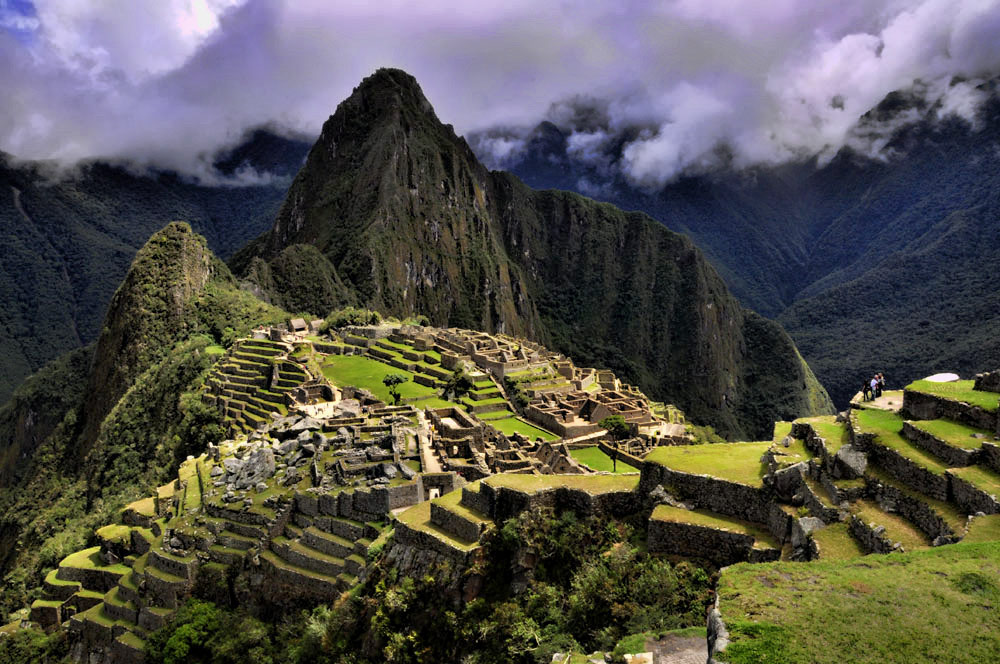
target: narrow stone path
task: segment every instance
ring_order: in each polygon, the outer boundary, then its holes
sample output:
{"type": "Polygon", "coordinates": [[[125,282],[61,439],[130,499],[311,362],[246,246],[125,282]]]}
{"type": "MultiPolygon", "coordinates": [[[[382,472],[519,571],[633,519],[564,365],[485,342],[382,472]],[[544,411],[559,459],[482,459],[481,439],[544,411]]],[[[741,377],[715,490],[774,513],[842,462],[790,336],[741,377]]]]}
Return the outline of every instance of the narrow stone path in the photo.
{"type": "Polygon", "coordinates": [[[647,641],[646,647],[653,653],[653,664],[704,664],[708,658],[706,638],[702,637],[684,637],[668,635],[662,639],[647,641]]]}
{"type": "MultiPolygon", "coordinates": [[[[431,437],[425,433],[418,432],[417,437],[421,462],[422,472],[427,472],[438,473],[443,472],[443,468],[438,460],[434,455],[431,445],[431,437]]],[[[421,431],[426,431],[431,427],[422,410],[418,410],[417,416],[421,431]]]]}

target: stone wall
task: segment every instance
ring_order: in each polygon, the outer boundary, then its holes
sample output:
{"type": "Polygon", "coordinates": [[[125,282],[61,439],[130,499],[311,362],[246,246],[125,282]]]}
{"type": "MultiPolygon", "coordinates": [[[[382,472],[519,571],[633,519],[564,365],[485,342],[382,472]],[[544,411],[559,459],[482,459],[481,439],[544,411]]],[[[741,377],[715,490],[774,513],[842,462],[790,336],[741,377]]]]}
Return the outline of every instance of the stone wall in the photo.
{"type": "Polygon", "coordinates": [[[1000,369],[989,372],[980,373],[975,376],[974,389],[978,391],[1000,392],[1000,369]]]}
{"type": "Polygon", "coordinates": [[[645,462],[642,467],[639,489],[640,494],[646,495],[657,486],[661,485],[681,500],[694,503],[696,507],[751,522],[770,526],[772,517],[777,518],[773,511],[776,507],[774,503],[772,491],[766,488],[758,488],[731,482],[707,476],[678,472],[652,462],[645,462]]]}
{"type": "Polygon", "coordinates": [[[609,456],[617,455],[618,459],[640,470],[644,462],[643,459],[616,448],[605,441],[601,440],[598,444],[599,449],[609,456]]]}
{"type": "Polygon", "coordinates": [[[746,534],[730,532],[696,525],[657,520],[649,520],[647,542],[649,552],[705,559],[720,567],[748,560],[753,556],[757,561],[776,560],[780,557],[780,549],[753,550],[754,538],[746,534]]]}
{"type": "Polygon", "coordinates": [[[907,419],[938,419],[942,418],[954,420],[975,427],[992,431],[997,430],[998,420],[996,411],[987,411],[979,407],[933,395],[905,390],[903,405],[901,412],[907,419]]]}
{"type": "Polygon", "coordinates": [[[461,539],[472,542],[478,541],[484,530],[485,524],[470,520],[432,501],[430,508],[430,522],[461,539]]]}
{"type": "Polygon", "coordinates": [[[903,425],[903,436],[925,451],[941,459],[950,467],[971,465],[976,463],[979,451],[974,449],[957,448],[948,444],[944,441],[906,421],[903,425]]]}
{"type": "Polygon", "coordinates": [[[900,482],[913,489],[938,500],[947,501],[949,496],[948,491],[948,478],[944,475],[938,475],[926,469],[907,459],[891,448],[880,445],[873,445],[870,454],[873,461],[900,482]]]}
{"type": "Polygon", "coordinates": [[[949,543],[957,540],[953,531],[935,510],[925,502],[916,497],[907,494],[895,487],[885,484],[873,478],[866,478],[866,492],[869,497],[877,502],[882,510],[889,512],[896,512],[915,525],[929,537],[931,541],[940,544],[949,543]]]}
{"type": "Polygon", "coordinates": [[[571,510],[583,517],[595,515],[610,518],[620,518],[638,512],[642,509],[641,495],[633,491],[626,491],[592,494],[582,490],[561,487],[546,489],[535,492],[527,492],[506,487],[494,487],[485,483],[481,483],[479,504],[487,509],[482,512],[500,524],[526,510],[534,508],[550,508],[558,511],[571,510]]]}
{"type": "Polygon", "coordinates": [[[996,472],[1000,472],[1000,444],[987,442],[984,442],[980,449],[980,454],[978,463],[996,472]]]}
{"type": "Polygon", "coordinates": [[[469,560],[469,552],[457,549],[446,542],[436,537],[426,530],[413,528],[401,521],[396,521],[393,539],[393,548],[400,544],[418,549],[437,553],[442,557],[450,560],[459,565],[466,565],[469,560]]]}
{"type": "Polygon", "coordinates": [[[872,528],[862,520],[856,516],[852,515],[848,524],[848,528],[851,535],[858,541],[862,548],[867,553],[889,553],[894,550],[893,543],[888,540],[884,535],[884,529],[880,527],[872,528]]]}
{"type": "Polygon", "coordinates": [[[1000,503],[997,498],[982,491],[954,474],[946,473],[951,481],[952,500],[967,514],[974,514],[981,512],[988,514],[1000,513],[1000,503]]]}
{"type": "Polygon", "coordinates": [[[463,487],[461,503],[464,506],[477,511],[485,515],[489,515],[491,510],[489,501],[481,492],[471,490],[467,487],[463,487]]]}

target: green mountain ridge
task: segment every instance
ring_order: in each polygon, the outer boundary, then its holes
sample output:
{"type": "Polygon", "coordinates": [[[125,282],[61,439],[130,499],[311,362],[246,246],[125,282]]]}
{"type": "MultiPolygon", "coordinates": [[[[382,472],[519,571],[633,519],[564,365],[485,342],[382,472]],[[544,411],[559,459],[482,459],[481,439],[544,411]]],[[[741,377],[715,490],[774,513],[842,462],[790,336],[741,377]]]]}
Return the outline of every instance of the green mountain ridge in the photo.
{"type": "Polygon", "coordinates": [[[693,419],[712,424],[730,436],[763,434],[775,420],[831,410],[829,399],[780,327],[742,308],[689,239],[668,231],[644,214],[630,213],[567,192],[534,191],[509,174],[487,171],[449,125],[441,125],[413,77],[399,70],[381,70],[362,82],[329,120],[292,185],[272,230],[233,257],[231,267],[258,293],[274,303],[305,303],[311,285],[287,279],[284,287],[272,276],[306,269],[322,282],[347,286],[326,288],[328,295],[311,302],[321,313],[350,300],[397,316],[425,313],[434,323],[526,335],[590,364],[612,368],[656,397],[679,404],[693,419]],[[302,261],[292,267],[283,252],[302,244],[314,245],[327,259],[323,262],[298,251],[302,261]]]}
{"type": "Polygon", "coordinates": [[[297,171],[308,146],[297,138],[287,138],[262,130],[249,134],[241,144],[219,156],[217,170],[221,177],[233,177],[242,168],[275,175],[270,182],[244,186],[193,182],[167,172],[135,172],[126,166],[96,162],[78,165],[71,173],[58,173],[50,163],[21,162],[0,154],[0,240],[5,248],[0,267],[0,341],[5,351],[0,359],[0,402],[6,401],[20,381],[59,355],[97,340],[110,298],[124,277],[135,254],[148,238],[172,219],[185,219],[206,237],[213,250],[225,259],[271,224],[291,176],[297,171]]]}

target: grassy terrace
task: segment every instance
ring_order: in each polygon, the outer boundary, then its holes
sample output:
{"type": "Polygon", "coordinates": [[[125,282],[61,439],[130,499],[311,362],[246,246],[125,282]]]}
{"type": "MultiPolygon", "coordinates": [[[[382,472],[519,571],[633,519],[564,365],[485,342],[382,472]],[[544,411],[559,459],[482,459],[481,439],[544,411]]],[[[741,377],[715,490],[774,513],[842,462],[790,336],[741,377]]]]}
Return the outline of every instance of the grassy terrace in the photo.
{"type": "Polygon", "coordinates": [[[460,504],[462,496],[462,490],[456,490],[434,500],[433,502],[445,508],[449,511],[459,515],[473,522],[482,523],[486,523],[491,522],[489,518],[484,515],[465,506],[460,504]]]}
{"type": "Polygon", "coordinates": [[[974,380],[964,380],[942,383],[923,380],[918,380],[906,386],[905,390],[934,395],[980,407],[988,411],[997,411],[1000,394],[973,390],[974,380]]]}
{"type": "Polygon", "coordinates": [[[676,471],[694,474],[706,475],[733,482],[760,488],[766,469],[760,461],[761,456],[771,447],[772,441],[761,442],[713,444],[657,447],[645,457],[645,461],[657,463],[676,471]]]}
{"type": "Polygon", "coordinates": [[[816,433],[825,440],[828,453],[832,455],[836,453],[841,447],[849,442],[849,434],[847,429],[843,424],[835,422],[835,416],[819,416],[815,417],[803,418],[797,421],[810,424],[816,433]]]}
{"type": "Polygon", "coordinates": [[[825,561],[830,560],[844,560],[856,558],[865,554],[856,540],[850,535],[846,522],[839,522],[825,527],[813,532],[812,537],[819,547],[820,559],[825,561]]]}
{"type": "Polygon", "coordinates": [[[478,542],[469,542],[456,537],[430,521],[430,501],[424,501],[404,511],[397,516],[398,521],[416,530],[421,530],[444,542],[450,546],[461,551],[468,551],[478,546],[478,542]]]}
{"type": "Polygon", "coordinates": [[[579,462],[596,471],[615,472],[620,473],[633,472],[637,472],[638,469],[620,460],[617,463],[617,471],[611,457],[596,446],[590,447],[574,449],[570,450],[570,455],[579,462]]]}
{"type": "Polygon", "coordinates": [[[1000,475],[992,471],[982,467],[976,466],[953,468],[949,470],[951,474],[968,482],[983,491],[996,497],[1000,497],[1000,475]]]}
{"type": "Polygon", "coordinates": [[[931,498],[912,489],[897,481],[882,469],[869,465],[864,474],[877,479],[886,485],[894,487],[903,493],[927,504],[941,517],[956,534],[960,534],[964,531],[967,517],[957,507],[951,503],[931,498]]]}
{"type": "Polygon", "coordinates": [[[69,555],[60,562],[60,567],[64,567],[82,569],[99,569],[118,574],[125,574],[130,571],[128,567],[122,564],[106,565],[100,556],[100,547],[97,546],[79,551],[69,555]]]}
{"type": "Polygon", "coordinates": [[[948,420],[940,419],[938,420],[923,420],[910,422],[913,426],[934,436],[952,446],[967,449],[979,449],[984,439],[972,437],[975,433],[985,435],[985,440],[993,440],[994,433],[948,420]]]}
{"type": "Polygon", "coordinates": [[[802,563],[739,564],[723,570],[718,586],[721,612],[733,639],[722,660],[735,663],[772,662],[787,664],[840,664],[848,652],[851,664],[909,664],[913,662],[947,662],[951,664],[977,664],[995,660],[1000,648],[1000,595],[996,579],[1000,576],[1000,542],[969,544],[965,543],[891,556],[866,556],[857,560],[802,563]]]}
{"type": "Polygon", "coordinates": [[[505,435],[510,436],[515,432],[526,436],[530,439],[541,438],[546,441],[553,441],[559,438],[551,433],[516,417],[510,417],[505,419],[489,421],[488,423],[505,435]]]}
{"type": "Polygon", "coordinates": [[[667,505],[658,505],[653,511],[650,519],[659,521],[686,524],[741,534],[748,535],[754,538],[754,548],[781,548],[769,532],[761,526],[756,524],[702,510],[687,510],[667,505]]]}
{"type": "Polygon", "coordinates": [[[495,488],[506,487],[527,492],[535,492],[553,488],[562,487],[582,490],[595,495],[604,493],[635,490],[640,476],[636,474],[624,475],[620,474],[606,475],[538,475],[516,474],[499,474],[487,477],[481,481],[495,488]]]}
{"type": "Polygon", "coordinates": [[[788,435],[791,433],[792,423],[785,421],[777,421],[774,425],[772,441],[781,441],[788,435]]]}
{"type": "Polygon", "coordinates": [[[962,542],[995,542],[1000,541],[1000,514],[987,515],[974,518],[970,524],[966,536],[962,542]]]}
{"type": "Polygon", "coordinates": [[[393,373],[404,375],[409,379],[398,387],[402,399],[437,396],[437,389],[414,383],[412,373],[367,357],[352,355],[332,355],[327,357],[322,367],[324,376],[338,386],[353,386],[369,390],[379,399],[391,404],[392,400],[388,387],[381,382],[386,375],[393,373]]]}
{"type": "Polygon", "coordinates": [[[901,543],[907,552],[929,547],[930,543],[925,534],[910,522],[896,514],[888,513],[880,509],[876,503],[866,500],[860,500],[852,505],[851,511],[867,524],[874,524],[885,528],[885,536],[891,541],[901,543]]]}
{"type": "Polygon", "coordinates": [[[856,410],[853,414],[857,419],[858,424],[862,431],[873,433],[877,436],[879,443],[897,452],[902,456],[933,473],[941,476],[948,467],[936,457],[916,447],[901,435],[902,425],[902,418],[891,412],[874,409],[856,410]]]}

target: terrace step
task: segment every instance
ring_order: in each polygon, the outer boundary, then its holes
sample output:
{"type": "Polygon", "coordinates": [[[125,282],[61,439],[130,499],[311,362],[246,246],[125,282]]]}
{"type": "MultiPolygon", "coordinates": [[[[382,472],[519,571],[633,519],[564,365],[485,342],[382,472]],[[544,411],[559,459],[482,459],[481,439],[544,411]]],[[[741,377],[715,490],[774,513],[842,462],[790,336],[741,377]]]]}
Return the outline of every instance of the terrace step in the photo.
{"type": "Polygon", "coordinates": [[[357,540],[365,536],[366,527],[364,523],[354,520],[342,517],[331,517],[327,519],[319,518],[315,520],[315,525],[320,529],[351,541],[357,540]]]}
{"type": "Polygon", "coordinates": [[[844,522],[838,522],[812,532],[811,535],[820,560],[841,560],[859,557],[865,554],[857,540],[850,534],[848,524],[844,522]]]}
{"type": "Polygon", "coordinates": [[[81,590],[82,586],[80,582],[76,581],[62,580],[57,577],[59,569],[55,568],[46,575],[43,585],[45,594],[48,599],[65,601],[81,590]]]}
{"type": "Polygon", "coordinates": [[[337,577],[317,572],[294,564],[282,558],[272,551],[263,551],[260,556],[263,564],[271,568],[277,575],[279,579],[289,584],[305,588],[316,594],[334,595],[342,590],[337,577]]]}
{"type": "Polygon", "coordinates": [[[305,545],[311,548],[332,556],[339,558],[345,558],[351,555],[354,549],[354,542],[337,535],[327,533],[319,529],[314,526],[310,526],[303,531],[300,541],[305,545]]]}
{"type": "Polygon", "coordinates": [[[209,547],[208,553],[210,561],[226,565],[233,565],[239,563],[246,555],[246,549],[232,548],[218,544],[214,544],[209,547]]]}
{"type": "Polygon", "coordinates": [[[273,539],[271,543],[271,549],[281,558],[290,564],[322,574],[334,577],[344,570],[344,559],[332,556],[306,546],[301,542],[279,537],[273,539]]]}
{"type": "Polygon", "coordinates": [[[461,539],[469,541],[478,541],[492,522],[486,515],[461,503],[462,495],[461,491],[454,491],[444,496],[431,501],[430,512],[430,521],[444,530],[461,539]]]}
{"type": "Polygon", "coordinates": [[[764,526],[702,510],[686,510],[668,505],[657,505],[649,519],[647,540],[650,552],[685,556],[707,558],[720,565],[743,561],[760,562],[780,559],[781,547],[764,526]]]}
{"type": "Polygon", "coordinates": [[[225,530],[217,536],[216,543],[224,547],[246,551],[258,544],[259,539],[238,534],[229,530],[225,530]]]}
{"type": "Polygon", "coordinates": [[[993,439],[994,432],[947,420],[927,420],[923,421],[904,421],[902,434],[915,445],[940,459],[949,466],[967,466],[977,463],[982,449],[983,442],[993,439]]]}
{"type": "Polygon", "coordinates": [[[878,504],[865,498],[851,506],[852,517],[849,523],[849,530],[867,553],[889,553],[900,548],[905,551],[910,551],[928,548],[931,544],[928,538],[917,526],[900,515],[887,512],[881,509],[878,504]]]}

